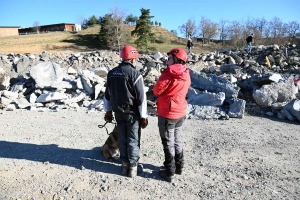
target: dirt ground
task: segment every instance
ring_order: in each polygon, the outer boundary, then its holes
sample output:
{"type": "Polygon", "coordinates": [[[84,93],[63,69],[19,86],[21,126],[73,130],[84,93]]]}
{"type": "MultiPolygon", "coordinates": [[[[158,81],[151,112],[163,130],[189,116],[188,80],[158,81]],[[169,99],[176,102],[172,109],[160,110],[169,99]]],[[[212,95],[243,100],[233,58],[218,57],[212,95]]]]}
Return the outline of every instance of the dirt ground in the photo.
{"type": "MultiPolygon", "coordinates": [[[[243,119],[215,120],[186,120],[184,126],[185,171],[183,175],[177,175],[173,183],[165,182],[157,175],[163,161],[163,152],[157,126],[157,117],[149,116],[149,125],[142,133],[141,146],[142,150],[140,162],[145,169],[142,174],[133,179],[122,176],[120,161],[105,159],[100,152],[100,146],[105,142],[107,135],[105,129],[98,128],[98,124],[104,124],[104,112],[88,112],[83,109],[78,111],[70,110],[63,110],[56,112],[33,110],[0,111],[0,199],[300,199],[300,153],[299,149],[300,129],[299,122],[284,121],[263,116],[251,116],[247,114],[243,119]]],[[[114,126],[110,124],[107,127],[110,132],[114,126]]]]}

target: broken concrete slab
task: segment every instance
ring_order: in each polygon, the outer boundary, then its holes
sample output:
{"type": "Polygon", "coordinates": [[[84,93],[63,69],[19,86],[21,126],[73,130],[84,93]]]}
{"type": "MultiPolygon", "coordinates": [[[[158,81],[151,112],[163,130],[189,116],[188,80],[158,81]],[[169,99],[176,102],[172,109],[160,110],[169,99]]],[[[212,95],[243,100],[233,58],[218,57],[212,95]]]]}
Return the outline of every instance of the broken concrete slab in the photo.
{"type": "Polygon", "coordinates": [[[220,92],[224,92],[225,94],[226,99],[233,99],[237,98],[240,88],[232,83],[226,79],[215,75],[208,75],[204,73],[200,73],[193,70],[190,70],[190,74],[192,83],[192,87],[202,90],[206,90],[209,92],[213,92],[217,93],[220,92]]]}
{"type": "Polygon", "coordinates": [[[234,118],[243,118],[245,110],[246,102],[245,100],[239,99],[234,99],[232,104],[230,104],[230,109],[228,113],[228,116],[234,118]]]}
{"type": "Polygon", "coordinates": [[[19,96],[17,92],[13,92],[6,90],[4,90],[2,94],[3,96],[7,98],[12,100],[16,100],[18,97],[19,96]]]}
{"type": "Polygon", "coordinates": [[[222,117],[226,118],[227,115],[225,111],[222,110],[222,108],[214,106],[205,106],[191,105],[189,103],[187,109],[186,114],[187,112],[186,116],[188,119],[192,119],[196,118],[201,119],[218,119],[222,117]]]}
{"type": "Polygon", "coordinates": [[[31,106],[31,105],[27,100],[27,99],[23,97],[24,98],[20,98],[17,100],[16,101],[17,106],[22,109],[26,108],[31,106]]]}
{"type": "Polygon", "coordinates": [[[97,75],[100,77],[106,78],[106,77],[108,73],[108,72],[107,68],[103,67],[99,67],[92,70],[92,71],[97,75]]]}
{"type": "Polygon", "coordinates": [[[36,84],[35,83],[36,88],[50,88],[52,84],[59,83],[63,80],[64,73],[59,64],[51,62],[44,62],[36,65],[30,69],[30,76],[34,79],[36,84]]]}
{"type": "Polygon", "coordinates": [[[292,79],[287,79],[289,80],[284,80],[280,81],[277,83],[273,83],[269,85],[265,85],[260,88],[255,90],[253,93],[253,97],[255,100],[257,104],[264,106],[270,106],[274,103],[279,102],[288,102],[295,98],[295,86],[292,79]]]}
{"type": "Polygon", "coordinates": [[[267,84],[271,84],[272,82],[276,82],[276,84],[279,80],[283,80],[282,76],[280,74],[276,73],[266,73],[262,74],[254,75],[251,77],[251,81],[259,86],[262,86],[267,84]]]}
{"type": "Polygon", "coordinates": [[[223,92],[215,93],[211,93],[206,91],[202,91],[192,96],[188,99],[188,103],[192,105],[205,106],[219,106],[223,105],[223,103],[225,99],[225,93],[223,92]]]}
{"type": "Polygon", "coordinates": [[[290,120],[292,121],[297,120],[300,122],[300,100],[298,99],[293,99],[293,100],[289,102],[289,103],[284,106],[281,113],[284,113],[284,116],[290,120]]]}
{"type": "Polygon", "coordinates": [[[7,90],[10,84],[10,78],[6,73],[3,68],[0,67],[0,90],[7,90]]]}
{"type": "Polygon", "coordinates": [[[54,101],[67,99],[67,97],[64,93],[56,92],[50,92],[46,94],[42,94],[37,98],[36,102],[39,103],[43,103],[50,102],[54,101]]]}

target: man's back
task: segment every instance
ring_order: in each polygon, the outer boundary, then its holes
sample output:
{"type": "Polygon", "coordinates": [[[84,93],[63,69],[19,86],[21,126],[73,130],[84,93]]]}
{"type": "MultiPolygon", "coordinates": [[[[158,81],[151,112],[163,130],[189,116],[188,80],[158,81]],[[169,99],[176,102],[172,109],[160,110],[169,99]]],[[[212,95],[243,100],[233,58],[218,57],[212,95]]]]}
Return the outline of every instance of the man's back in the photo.
{"type": "Polygon", "coordinates": [[[138,112],[139,101],[135,98],[137,97],[136,90],[134,89],[136,80],[140,77],[140,73],[132,67],[130,63],[126,62],[122,62],[118,67],[116,67],[110,71],[109,72],[107,78],[107,85],[110,95],[110,99],[112,106],[114,112],[126,112],[126,110],[129,110],[135,113],[139,113],[138,112]]]}
{"type": "Polygon", "coordinates": [[[253,36],[251,35],[247,37],[246,40],[247,43],[252,42],[253,38],[253,36]]]}

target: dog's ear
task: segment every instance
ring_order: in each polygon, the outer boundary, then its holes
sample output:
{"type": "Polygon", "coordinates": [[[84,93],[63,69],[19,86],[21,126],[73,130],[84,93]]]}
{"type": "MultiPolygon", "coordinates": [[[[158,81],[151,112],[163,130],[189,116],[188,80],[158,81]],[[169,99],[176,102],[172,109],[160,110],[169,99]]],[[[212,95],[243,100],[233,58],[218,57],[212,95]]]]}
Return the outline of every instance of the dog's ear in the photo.
{"type": "Polygon", "coordinates": [[[106,144],[104,144],[101,149],[102,151],[103,156],[106,158],[110,158],[111,156],[111,151],[108,145],[106,144]]]}

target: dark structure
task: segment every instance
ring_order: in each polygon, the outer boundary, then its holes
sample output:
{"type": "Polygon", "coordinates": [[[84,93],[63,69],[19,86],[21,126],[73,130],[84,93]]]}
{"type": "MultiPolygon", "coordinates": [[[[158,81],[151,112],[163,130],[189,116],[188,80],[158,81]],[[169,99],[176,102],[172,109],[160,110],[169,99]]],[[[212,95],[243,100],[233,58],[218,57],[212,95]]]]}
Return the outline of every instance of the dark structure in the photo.
{"type": "Polygon", "coordinates": [[[52,32],[61,31],[75,31],[75,24],[67,23],[59,23],[61,24],[56,24],[46,25],[34,27],[23,28],[19,28],[19,35],[29,34],[42,33],[52,32]]]}

